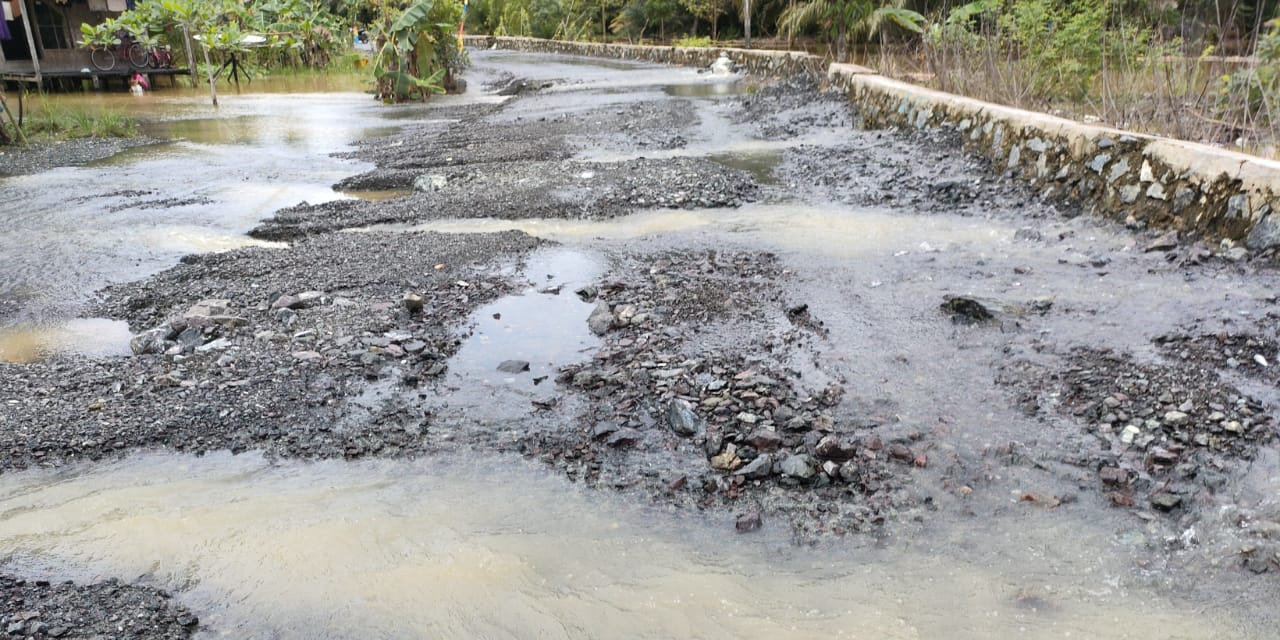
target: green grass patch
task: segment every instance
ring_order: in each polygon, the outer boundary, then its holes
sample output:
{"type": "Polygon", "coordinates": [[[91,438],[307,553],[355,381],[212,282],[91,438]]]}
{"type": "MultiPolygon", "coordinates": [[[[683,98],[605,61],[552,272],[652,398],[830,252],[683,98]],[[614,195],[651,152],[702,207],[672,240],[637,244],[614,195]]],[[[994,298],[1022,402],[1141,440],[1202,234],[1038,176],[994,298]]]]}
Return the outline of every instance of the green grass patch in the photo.
{"type": "Polygon", "coordinates": [[[132,137],[138,134],[138,122],[121,111],[114,109],[76,105],[66,105],[55,100],[46,102],[27,116],[24,128],[29,136],[56,139],[132,137]]]}
{"type": "Polygon", "coordinates": [[[675,46],[679,47],[698,48],[709,48],[712,43],[711,38],[708,36],[695,37],[691,36],[685,36],[675,41],[675,46]]]}

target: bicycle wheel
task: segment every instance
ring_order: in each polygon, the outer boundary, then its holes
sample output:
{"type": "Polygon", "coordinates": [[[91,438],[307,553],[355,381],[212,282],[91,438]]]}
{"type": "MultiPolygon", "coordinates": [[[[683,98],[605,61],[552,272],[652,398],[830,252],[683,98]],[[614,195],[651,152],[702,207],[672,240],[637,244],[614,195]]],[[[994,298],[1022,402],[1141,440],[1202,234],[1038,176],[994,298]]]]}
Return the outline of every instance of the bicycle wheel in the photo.
{"type": "Polygon", "coordinates": [[[103,71],[108,71],[114,68],[116,61],[116,57],[109,49],[103,48],[94,48],[91,53],[91,61],[96,68],[103,71]]]}
{"type": "Polygon", "coordinates": [[[130,63],[136,68],[146,68],[151,62],[151,57],[145,49],[139,43],[132,43],[128,50],[128,55],[130,63]]]}

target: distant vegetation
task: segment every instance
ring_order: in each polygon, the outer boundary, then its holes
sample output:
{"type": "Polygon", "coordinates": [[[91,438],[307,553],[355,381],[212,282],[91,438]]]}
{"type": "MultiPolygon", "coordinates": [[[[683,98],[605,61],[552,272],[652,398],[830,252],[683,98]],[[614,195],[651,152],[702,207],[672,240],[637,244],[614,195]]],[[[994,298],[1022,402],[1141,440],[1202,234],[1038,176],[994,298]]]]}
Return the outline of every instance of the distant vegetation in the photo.
{"type": "Polygon", "coordinates": [[[1089,119],[1097,118],[1115,125],[1205,142],[1233,145],[1274,158],[1280,136],[1280,23],[1275,0],[793,0],[473,0],[468,18],[469,32],[580,40],[675,43],[685,46],[742,46],[748,15],[757,46],[792,49],[801,44],[836,61],[858,60],[889,74],[979,98],[1089,119]]]}

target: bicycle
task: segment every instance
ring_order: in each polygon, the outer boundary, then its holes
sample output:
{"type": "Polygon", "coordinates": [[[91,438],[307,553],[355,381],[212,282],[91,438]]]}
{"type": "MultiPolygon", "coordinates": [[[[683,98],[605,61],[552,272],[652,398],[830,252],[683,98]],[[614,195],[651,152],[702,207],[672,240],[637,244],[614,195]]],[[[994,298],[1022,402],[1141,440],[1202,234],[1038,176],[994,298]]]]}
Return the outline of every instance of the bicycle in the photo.
{"type": "Polygon", "coordinates": [[[119,31],[117,35],[116,44],[109,46],[102,46],[90,45],[91,50],[90,59],[93,65],[101,71],[109,71],[115,68],[119,58],[127,59],[134,68],[144,68],[148,59],[148,52],[132,38],[126,31],[119,31]]]}
{"type": "Polygon", "coordinates": [[[142,66],[147,68],[166,69],[173,67],[173,58],[171,48],[167,45],[157,45],[144,50],[144,58],[142,66]]]}

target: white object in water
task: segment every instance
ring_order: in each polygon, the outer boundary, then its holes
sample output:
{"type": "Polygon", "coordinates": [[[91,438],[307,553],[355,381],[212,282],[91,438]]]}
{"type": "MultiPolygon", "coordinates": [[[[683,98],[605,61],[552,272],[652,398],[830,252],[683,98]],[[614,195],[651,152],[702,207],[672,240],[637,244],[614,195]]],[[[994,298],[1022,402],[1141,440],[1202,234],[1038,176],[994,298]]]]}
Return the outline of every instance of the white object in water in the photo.
{"type": "Polygon", "coordinates": [[[727,75],[734,72],[734,64],[723,51],[721,52],[717,60],[712,63],[710,68],[713,73],[719,75],[727,75]]]}

